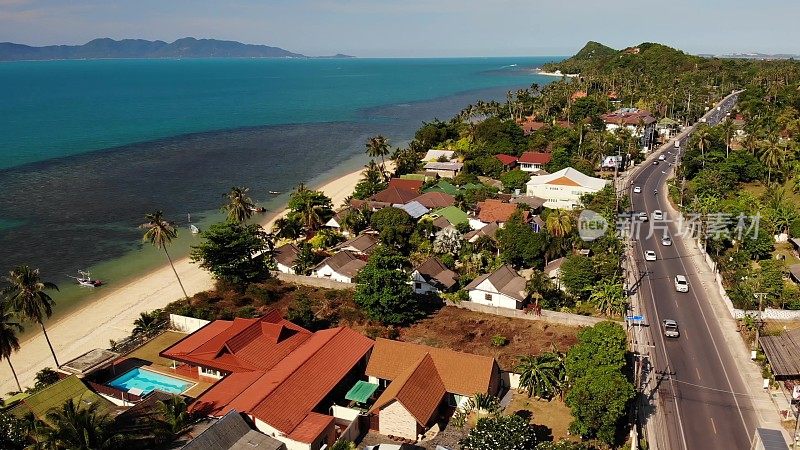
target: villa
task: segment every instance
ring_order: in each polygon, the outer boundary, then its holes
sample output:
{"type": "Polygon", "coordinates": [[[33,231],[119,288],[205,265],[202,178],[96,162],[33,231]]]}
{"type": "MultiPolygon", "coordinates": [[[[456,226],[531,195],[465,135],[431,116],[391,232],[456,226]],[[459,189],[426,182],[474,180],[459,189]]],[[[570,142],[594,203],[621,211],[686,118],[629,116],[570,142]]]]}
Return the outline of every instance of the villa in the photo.
{"type": "Polygon", "coordinates": [[[366,262],[361,259],[354,253],[350,251],[343,250],[327,258],[318,264],[313,270],[312,276],[320,278],[325,278],[344,283],[353,283],[356,276],[361,269],[366,266],[366,262]]]}
{"type": "Polygon", "coordinates": [[[544,166],[552,160],[552,156],[550,153],[538,152],[525,152],[519,157],[518,161],[520,168],[520,170],[528,172],[535,172],[544,169],[544,166]]]}
{"type": "Polygon", "coordinates": [[[367,256],[373,252],[375,248],[379,245],[379,241],[378,237],[371,233],[363,233],[360,235],[350,239],[338,245],[337,250],[350,252],[360,256],[367,256]]]}
{"type": "Polygon", "coordinates": [[[415,268],[411,275],[414,291],[419,294],[424,294],[444,292],[448,291],[454,287],[457,283],[457,274],[445,266],[438,258],[431,256],[415,268]]]}
{"type": "Polygon", "coordinates": [[[573,209],[580,205],[580,197],[586,194],[596,193],[608,185],[611,181],[589,176],[569,167],[552,174],[532,177],[525,187],[527,195],[545,199],[544,207],[555,209],[573,209]]]}
{"type": "Polygon", "coordinates": [[[521,309],[528,298],[526,286],[527,280],[521,276],[509,265],[504,265],[491,274],[485,274],[478,277],[465,287],[468,293],[470,301],[489,306],[513,309],[521,309]]]}

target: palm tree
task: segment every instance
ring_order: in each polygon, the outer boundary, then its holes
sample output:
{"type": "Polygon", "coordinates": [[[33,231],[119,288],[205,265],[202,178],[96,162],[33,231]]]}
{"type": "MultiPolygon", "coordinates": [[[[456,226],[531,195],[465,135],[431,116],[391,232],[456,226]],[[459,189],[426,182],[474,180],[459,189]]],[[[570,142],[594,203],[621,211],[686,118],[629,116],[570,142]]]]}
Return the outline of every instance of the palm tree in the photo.
{"type": "Polygon", "coordinates": [[[79,407],[73,399],[68,399],[62,406],[47,413],[47,423],[37,431],[35,448],[82,450],[100,450],[121,448],[120,446],[124,441],[124,437],[113,430],[111,420],[105,415],[98,412],[98,403],[91,403],[86,407],[79,407]]]}
{"type": "Polygon", "coordinates": [[[591,288],[591,293],[589,299],[590,302],[594,303],[596,308],[607,315],[612,316],[623,315],[627,309],[627,302],[625,298],[624,288],[622,284],[612,280],[604,280],[591,288]]]}
{"type": "Polygon", "coordinates": [[[529,397],[535,395],[536,397],[549,399],[562,390],[565,379],[565,375],[563,359],[560,354],[553,352],[549,352],[534,356],[524,356],[520,358],[515,370],[520,376],[519,383],[519,387],[526,390],[529,397]]]}
{"type": "Polygon", "coordinates": [[[132,333],[134,336],[142,334],[149,334],[160,328],[162,324],[159,315],[157,311],[150,312],[152,313],[141,312],[139,318],[135,319],[132,333]]]}
{"type": "Polygon", "coordinates": [[[774,134],[770,134],[766,139],[761,142],[760,149],[760,153],[759,157],[762,162],[768,169],[768,184],[771,184],[771,174],[773,170],[778,170],[783,167],[787,154],[785,146],[780,140],[778,136],[774,134]]]}
{"type": "Polygon", "coordinates": [[[726,149],[726,159],[729,155],[730,151],[730,146],[733,133],[736,131],[736,126],[732,119],[727,118],[720,126],[725,137],[726,149]]]}
{"type": "Polygon", "coordinates": [[[223,197],[227,198],[227,203],[223,205],[222,209],[227,212],[227,217],[229,221],[241,223],[249,219],[255,210],[255,204],[251,198],[247,195],[249,188],[245,187],[232,187],[228,193],[223,195],[223,197]]]}
{"type": "Polygon", "coordinates": [[[18,341],[17,333],[24,331],[23,327],[15,318],[10,302],[0,300],[0,359],[5,359],[8,363],[17,385],[18,391],[22,391],[20,383],[14,368],[10,360],[11,355],[20,349],[19,339],[18,341]]]}
{"type": "Polygon", "coordinates": [[[190,414],[187,409],[187,405],[182,397],[178,395],[174,395],[170,399],[157,402],[159,414],[159,418],[157,422],[156,433],[166,442],[171,442],[188,430],[192,423],[192,419],[190,414]]]}
{"type": "Polygon", "coordinates": [[[292,267],[295,273],[299,275],[309,275],[311,271],[317,263],[318,259],[311,244],[307,242],[301,242],[299,245],[297,254],[292,267]]]}
{"type": "Polygon", "coordinates": [[[310,195],[305,197],[300,205],[301,209],[297,212],[301,222],[308,231],[312,232],[322,225],[322,215],[321,217],[322,207],[314,202],[310,195]]]}
{"type": "Polygon", "coordinates": [[[701,152],[702,167],[704,168],[705,164],[705,151],[711,144],[711,135],[708,127],[704,124],[699,125],[694,133],[694,134],[698,147],[701,152]]]}
{"type": "Polygon", "coordinates": [[[560,209],[558,210],[551,211],[546,220],[546,228],[551,235],[558,237],[563,237],[571,233],[573,229],[573,219],[572,215],[569,211],[560,209]]]}
{"type": "Polygon", "coordinates": [[[381,157],[381,168],[384,178],[386,177],[385,172],[385,156],[387,156],[391,153],[389,143],[387,138],[381,135],[377,135],[368,139],[366,146],[366,151],[367,155],[373,158],[381,157]]]}
{"type": "Polygon", "coordinates": [[[273,232],[277,238],[282,239],[297,240],[303,233],[302,225],[296,218],[285,216],[276,220],[273,225],[273,232]]]}
{"type": "Polygon", "coordinates": [[[138,227],[146,230],[143,236],[143,242],[148,242],[158,248],[163,249],[183,293],[185,298],[189,298],[171,259],[167,249],[168,244],[177,237],[177,231],[173,223],[165,219],[161,210],[158,210],[145,216],[147,222],[138,227]]]}
{"type": "Polygon", "coordinates": [[[13,269],[5,279],[9,285],[4,289],[3,293],[14,310],[24,319],[38,323],[41,327],[57,367],[60,366],[43,322],[52,315],[52,311],[55,301],[47,294],[46,290],[59,290],[55,284],[41,280],[39,269],[33,269],[24,265],[13,269]]]}

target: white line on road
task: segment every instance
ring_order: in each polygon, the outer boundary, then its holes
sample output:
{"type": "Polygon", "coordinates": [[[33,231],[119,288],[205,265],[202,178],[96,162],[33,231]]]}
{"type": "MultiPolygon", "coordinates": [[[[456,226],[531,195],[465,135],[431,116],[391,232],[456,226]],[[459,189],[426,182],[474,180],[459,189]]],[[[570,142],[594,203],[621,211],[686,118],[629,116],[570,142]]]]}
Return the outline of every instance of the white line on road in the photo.
{"type": "Polygon", "coordinates": [[[713,432],[715,433],[713,434],[717,434],[717,432],[713,418],[713,417],[708,418],[710,419],[713,432]]]}

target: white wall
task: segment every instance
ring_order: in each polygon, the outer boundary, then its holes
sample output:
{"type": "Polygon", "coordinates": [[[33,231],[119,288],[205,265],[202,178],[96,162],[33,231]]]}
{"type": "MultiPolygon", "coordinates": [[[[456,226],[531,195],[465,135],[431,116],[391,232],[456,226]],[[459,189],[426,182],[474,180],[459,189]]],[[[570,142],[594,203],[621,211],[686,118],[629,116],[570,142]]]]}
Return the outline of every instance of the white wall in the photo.
{"type": "Polygon", "coordinates": [[[353,283],[351,278],[336,272],[328,265],[326,264],[314,272],[315,277],[323,278],[327,278],[332,280],[341,282],[346,283],[353,283]]]}
{"type": "Polygon", "coordinates": [[[273,427],[257,418],[254,418],[254,423],[257,429],[257,430],[282,442],[287,446],[287,450],[312,450],[312,444],[304,443],[290,439],[281,432],[273,427]]]}
{"type": "Polygon", "coordinates": [[[207,320],[193,318],[174,314],[170,314],[170,321],[171,327],[175,330],[187,333],[193,333],[210,322],[207,320]]]}
{"type": "Polygon", "coordinates": [[[278,272],[289,274],[294,274],[294,269],[293,271],[292,267],[278,263],[276,264],[278,272]]]}
{"type": "Polygon", "coordinates": [[[534,172],[539,170],[543,168],[543,164],[535,163],[520,163],[519,162],[520,170],[527,172],[534,172]]]}
{"type": "Polygon", "coordinates": [[[337,405],[332,405],[332,412],[334,417],[339,419],[343,419],[351,422],[357,419],[360,412],[359,410],[337,405]]]}
{"type": "Polygon", "coordinates": [[[384,435],[388,435],[397,436],[413,440],[417,440],[417,424],[416,420],[403,406],[400,402],[394,401],[387,406],[381,409],[379,413],[379,432],[384,435]]]}
{"type": "Polygon", "coordinates": [[[525,192],[529,196],[535,196],[546,200],[544,207],[555,209],[572,209],[580,203],[580,197],[587,193],[595,193],[597,190],[581,186],[567,186],[548,184],[528,184],[525,192]]]}
{"type": "Polygon", "coordinates": [[[412,279],[411,284],[413,288],[415,293],[419,294],[438,293],[439,291],[437,288],[426,282],[424,278],[415,270],[412,274],[412,279]],[[416,285],[418,282],[420,285],[419,289],[416,285]]]}
{"type": "Polygon", "coordinates": [[[491,306],[513,309],[517,309],[518,304],[517,300],[499,292],[487,279],[482,282],[474,289],[469,291],[468,294],[471,301],[480,304],[491,306]],[[487,294],[491,295],[491,300],[486,299],[487,294]]]}

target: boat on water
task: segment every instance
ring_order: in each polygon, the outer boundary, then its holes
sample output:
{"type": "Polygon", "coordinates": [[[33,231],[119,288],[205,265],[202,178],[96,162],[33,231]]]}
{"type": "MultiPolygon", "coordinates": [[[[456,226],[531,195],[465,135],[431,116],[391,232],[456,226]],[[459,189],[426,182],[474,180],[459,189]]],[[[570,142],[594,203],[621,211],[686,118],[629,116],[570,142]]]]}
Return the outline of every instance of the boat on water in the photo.
{"type": "Polygon", "coordinates": [[[275,191],[271,190],[267,192],[272,195],[278,195],[282,193],[279,191],[275,191]]]}
{"type": "Polygon", "coordinates": [[[253,212],[258,213],[263,213],[267,211],[268,210],[264,207],[252,207],[249,209],[253,212]]]}
{"type": "Polygon", "coordinates": [[[196,226],[194,224],[190,224],[190,226],[189,227],[192,234],[198,234],[200,231],[200,229],[196,226]]]}
{"type": "Polygon", "coordinates": [[[103,281],[94,279],[92,279],[90,273],[85,271],[78,270],[78,277],[72,276],[70,277],[73,278],[77,281],[79,285],[86,287],[98,287],[103,285],[103,281]]]}

